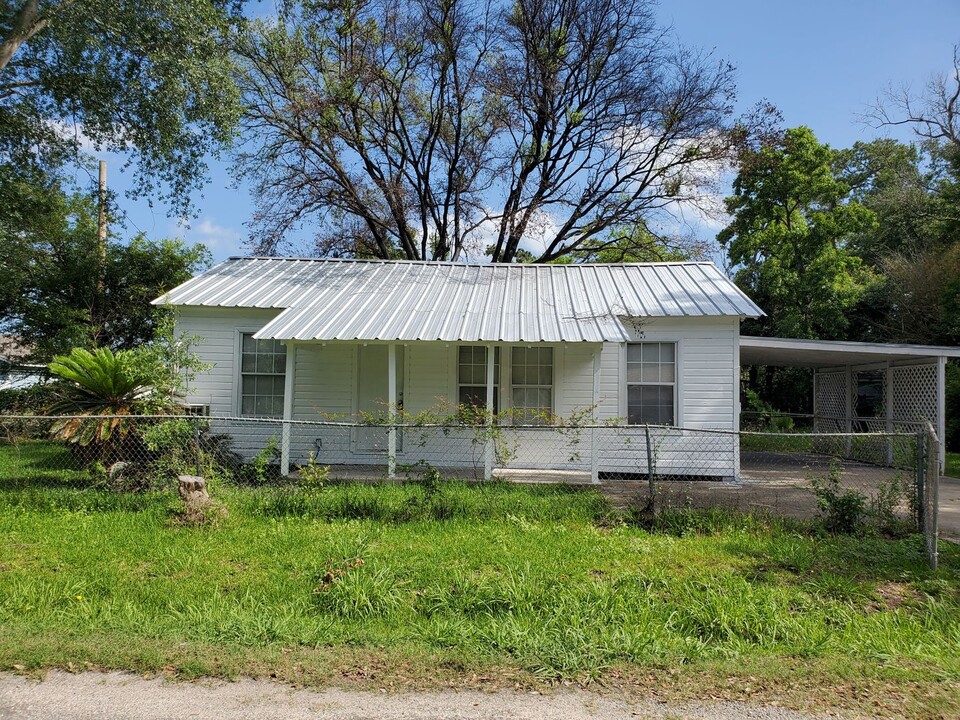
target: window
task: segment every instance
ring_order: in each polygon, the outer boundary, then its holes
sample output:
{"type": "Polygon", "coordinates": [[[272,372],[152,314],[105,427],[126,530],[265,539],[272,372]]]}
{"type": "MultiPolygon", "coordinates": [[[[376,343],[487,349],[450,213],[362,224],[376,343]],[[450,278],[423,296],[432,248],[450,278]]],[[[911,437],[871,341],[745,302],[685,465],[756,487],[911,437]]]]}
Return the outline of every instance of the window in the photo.
{"type": "MultiPolygon", "coordinates": [[[[458,356],[458,404],[481,409],[486,409],[487,359],[487,347],[481,346],[460,346],[458,356]]],[[[499,406],[499,398],[500,352],[499,348],[495,348],[494,365],[493,411],[497,414],[499,406]]]]}
{"type": "Polygon", "coordinates": [[[284,393],[286,362],[286,348],[277,340],[268,339],[260,340],[254,339],[253,334],[244,333],[241,337],[241,382],[240,415],[245,416],[278,418],[283,416],[284,393]]]}
{"type": "Polygon", "coordinates": [[[675,421],[676,345],[672,343],[648,342],[627,345],[627,407],[629,424],[674,425],[675,421]]]}
{"type": "Polygon", "coordinates": [[[512,405],[517,414],[515,420],[522,424],[541,424],[551,415],[553,408],[553,349],[549,347],[534,347],[530,348],[514,347],[511,354],[512,392],[512,405]]]}

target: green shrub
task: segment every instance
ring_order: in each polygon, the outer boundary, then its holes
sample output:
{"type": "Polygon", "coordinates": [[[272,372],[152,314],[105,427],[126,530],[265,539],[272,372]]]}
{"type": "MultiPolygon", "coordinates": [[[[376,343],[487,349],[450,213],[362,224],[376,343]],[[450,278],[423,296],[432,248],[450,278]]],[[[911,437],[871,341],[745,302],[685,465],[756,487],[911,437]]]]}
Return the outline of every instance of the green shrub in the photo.
{"type": "Polygon", "coordinates": [[[307,463],[299,467],[299,487],[304,490],[310,491],[319,489],[329,482],[330,476],[330,470],[329,466],[323,465],[317,461],[315,452],[311,451],[309,455],[307,463]]]}
{"type": "Polygon", "coordinates": [[[271,436],[263,448],[247,463],[242,465],[237,471],[234,476],[238,482],[255,485],[263,485],[280,480],[279,462],[280,454],[276,436],[271,436]]]}
{"type": "Polygon", "coordinates": [[[831,532],[849,534],[859,532],[863,528],[867,511],[867,497],[856,490],[843,490],[841,484],[842,466],[834,459],[826,476],[812,480],[812,489],[817,501],[818,507],[823,517],[824,527],[831,532]]]}
{"type": "Polygon", "coordinates": [[[778,410],[771,404],[762,399],[756,391],[747,388],[742,395],[742,411],[744,415],[741,424],[744,429],[762,432],[791,432],[794,428],[794,420],[789,416],[778,410]]]}
{"type": "Polygon", "coordinates": [[[902,473],[897,473],[895,477],[879,485],[877,493],[871,500],[870,515],[878,530],[882,533],[891,537],[905,536],[915,529],[919,520],[919,500],[914,483],[904,477],[902,473]],[[905,505],[910,514],[904,517],[902,509],[905,505]]]}

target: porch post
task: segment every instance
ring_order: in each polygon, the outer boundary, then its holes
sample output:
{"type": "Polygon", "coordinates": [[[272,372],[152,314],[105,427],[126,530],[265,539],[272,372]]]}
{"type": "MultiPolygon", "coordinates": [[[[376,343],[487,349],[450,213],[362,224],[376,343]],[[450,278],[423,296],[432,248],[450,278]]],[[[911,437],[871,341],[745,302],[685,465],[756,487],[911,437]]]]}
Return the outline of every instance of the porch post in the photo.
{"type": "Polygon", "coordinates": [[[390,343],[388,347],[388,419],[389,423],[388,436],[388,478],[394,478],[396,474],[397,432],[396,428],[397,390],[396,365],[396,343],[390,343]]]}
{"type": "Polygon", "coordinates": [[[281,438],[281,475],[285,477],[290,474],[290,466],[291,434],[290,422],[293,414],[293,406],[297,342],[290,340],[286,342],[286,354],[282,429],[281,438]]]}
{"type": "MultiPolygon", "coordinates": [[[[850,365],[845,365],[845,432],[849,434],[853,432],[853,390],[852,371],[850,365]]],[[[852,438],[848,436],[845,442],[845,457],[849,458],[852,453],[852,438]]]]}
{"type": "MultiPolygon", "coordinates": [[[[894,375],[891,362],[887,361],[885,370],[884,385],[884,394],[883,398],[885,415],[885,431],[892,434],[894,430],[893,402],[894,392],[893,383],[894,375]]],[[[889,468],[893,466],[894,457],[893,438],[887,438],[886,449],[886,464],[889,468]]]]}
{"type": "Polygon", "coordinates": [[[488,344],[487,349],[486,398],[486,411],[487,437],[485,447],[484,480],[490,480],[492,476],[494,457],[494,450],[492,432],[492,428],[494,409],[495,352],[494,344],[488,344]]]}
{"type": "Polygon", "coordinates": [[[937,359],[937,379],[936,383],[937,399],[937,407],[938,421],[936,430],[938,434],[939,462],[941,473],[945,472],[946,467],[945,462],[945,447],[946,443],[945,430],[945,416],[946,412],[945,401],[945,383],[946,385],[945,371],[947,360],[946,356],[939,356],[937,359]]]}
{"type": "Polygon", "coordinates": [[[591,414],[591,459],[591,482],[595,484],[599,482],[598,461],[598,456],[599,444],[597,441],[597,426],[598,422],[597,411],[600,398],[600,384],[601,358],[602,344],[594,351],[593,360],[593,410],[591,414]]]}

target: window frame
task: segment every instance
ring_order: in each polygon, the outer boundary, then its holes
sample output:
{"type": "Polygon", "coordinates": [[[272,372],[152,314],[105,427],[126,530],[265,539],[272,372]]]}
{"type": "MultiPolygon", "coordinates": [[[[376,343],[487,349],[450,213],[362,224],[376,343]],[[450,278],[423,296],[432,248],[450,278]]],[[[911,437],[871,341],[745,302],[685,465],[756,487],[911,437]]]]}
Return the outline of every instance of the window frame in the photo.
{"type": "MultiPolygon", "coordinates": [[[[549,390],[550,394],[549,407],[537,405],[537,411],[547,410],[551,415],[555,414],[557,392],[556,392],[558,368],[558,354],[554,345],[534,345],[528,346],[522,345],[511,347],[509,368],[510,390],[509,400],[514,423],[518,416],[518,407],[526,411],[526,406],[518,406],[514,401],[515,389],[534,390],[549,390]],[[550,351],[550,377],[551,381],[548,385],[540,383],[517,383],[514,371],[514,363],[515,353],[520,350],[525,352],[532,349],[550,351]]],[[[545,424],[543,419],[535,422],[521,423],[526,424],[540,425],[545,424]]],[[[538,360],[537,368],[542,367],[538,360]]]]}
{"type": "Polygon", "coordinates": [[[642,427],[645,423],[631,423],[630,418],[630,411],[629,390],[631,386],[645,387],[672,387],[673,420],[668,427],[682,427],[681,409],[679,400],[681,383],[680,361],[682,350],[682,341],[678,339],[639,339],[624,343],[623,348],[622,378],[623,376],[622,391],[623,415],[626,419],[626,425],[634,427],[642,427]],[[629,381],[629,346],[655,345],[672,345],[674,349],[673,365],[674,369],[674,378],[672,382],[659,381],[629,381]]]}
{"type": "MultiPolygon", "coordinates": [[[[481,350],[485,353],[489,352],[489,346],[482,344],[466,344],[457,344],[454,359],[454,366],[456,394],[454,399],[458,408],[465,404],[460,401],[462,388],[482,388],[483,405],[475,406],[478,410],[486,411],[486,377],[488,356],[485,355],[483,363],[483,373],[484,381],[481,385],[474,382],[465,383],[461,381],[460,369],[462,364],[460,360],[461,350],[469,348],[473,351],[481,350]]],[[[503,407],[501,393],[501,376],[503,372],[503,353],[499,345],[494,345],[494,396],[493,411],[495,416],[503,407]]],[[[471,362],[470,366],[477,367],[477,363],[471,362]]]]}
{"type": "MultiPolygon", "coordinates": [[[[286,383],[286,361],[290,348],[281,343],[284,360],[282,372],[252,372],[243,370],[243,342],[245,336],[252,336],[261,328],[236,328],[237,336],[235,350],[235,381],[236,385],[235,400],[235,416],[246,418],[283,419],[283,403],[285,399],[286,383]],[[279,414],[264,415],[258,414],[243,414],[243,382],[244,376],[282,378],[282,384],[280,397],[281,403],[281,409],[279,414]]],[[[277,396],[273,395],[275,401],[277,396]]]]}

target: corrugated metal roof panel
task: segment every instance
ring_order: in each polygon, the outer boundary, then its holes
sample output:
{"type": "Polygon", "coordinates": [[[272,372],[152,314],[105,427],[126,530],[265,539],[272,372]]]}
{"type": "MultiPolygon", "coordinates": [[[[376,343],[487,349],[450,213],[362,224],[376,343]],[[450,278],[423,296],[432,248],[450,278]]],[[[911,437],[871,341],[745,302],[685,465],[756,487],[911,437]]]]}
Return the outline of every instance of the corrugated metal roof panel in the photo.
{"type": "Polygon", "coordinates": [[[428,340],[498,342],[617,342],[629,339],[620,317],[723,316],[756,317],[764,313],[711,263],[670,263],[594,265],[513,265],[237,257],[227,260],[174,289],[153,303],[192,306],[281,308],[285,310],[256,334],[260,338],[338,340],[428,340]]]}

